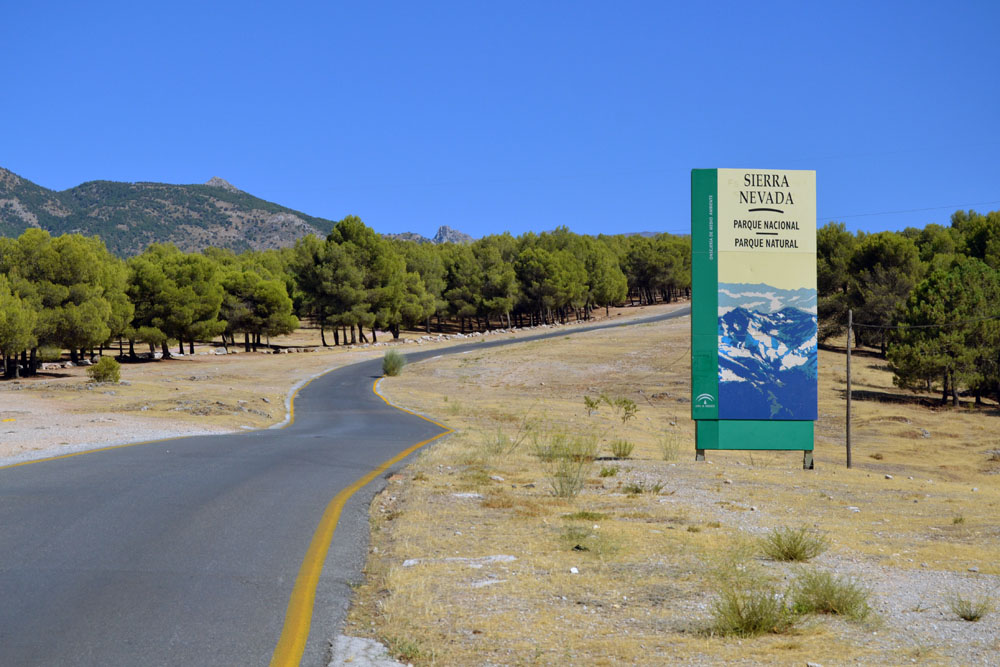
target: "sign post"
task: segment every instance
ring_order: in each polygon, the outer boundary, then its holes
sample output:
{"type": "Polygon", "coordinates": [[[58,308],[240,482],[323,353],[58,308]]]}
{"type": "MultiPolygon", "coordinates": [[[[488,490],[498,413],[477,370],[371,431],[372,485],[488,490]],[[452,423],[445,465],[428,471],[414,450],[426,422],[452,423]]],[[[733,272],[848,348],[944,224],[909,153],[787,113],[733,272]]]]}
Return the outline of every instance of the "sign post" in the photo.
{"type": "Polygon", "coordinates": [[[817,418],[817,336],[815,172],[742,169],[692,169],[692,417],[696,422],[696,458],[703,461],[705,449],[765,450],[803,450],[805,467],[812,469],[814,422],[817,418]]]}

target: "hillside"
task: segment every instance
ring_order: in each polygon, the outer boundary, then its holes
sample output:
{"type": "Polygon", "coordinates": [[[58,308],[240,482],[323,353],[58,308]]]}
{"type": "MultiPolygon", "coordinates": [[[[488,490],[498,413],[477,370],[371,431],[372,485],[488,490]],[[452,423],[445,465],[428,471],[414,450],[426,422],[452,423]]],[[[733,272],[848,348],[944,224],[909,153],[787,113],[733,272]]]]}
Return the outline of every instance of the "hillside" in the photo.
{"type": "Polygon", "coordinates": [[[205,185],[176,185],[146,182],[91,181],[64,191],[49,190],[0,167],[0,236],[18,236],[28,227],[42,228],[53,234],[74,233],[100,236],[112,252],[122,256],[134,255],[153,242],[172,242],[184,251],[197,251],[209,246],[228,248],[238,251],[291,246],[299,238],[311,233],[324,235],[334,226],[332,221],[311,216],[261,199],[240,190],[220,178],[213,178],[205,185]]]}

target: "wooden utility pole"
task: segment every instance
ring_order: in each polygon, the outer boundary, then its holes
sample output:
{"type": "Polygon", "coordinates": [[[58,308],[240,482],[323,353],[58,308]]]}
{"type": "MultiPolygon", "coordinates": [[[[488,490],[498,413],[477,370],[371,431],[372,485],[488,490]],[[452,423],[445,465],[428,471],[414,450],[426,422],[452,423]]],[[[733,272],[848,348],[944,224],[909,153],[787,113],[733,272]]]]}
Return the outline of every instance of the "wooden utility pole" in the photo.
{"type": "Polygon", "coordinates": [[[847,392],[846,415],[846,468],[852,468],[852,462],[851,422],[852,394],[851,371],[851,341],[853,330],[853,311],[849,308],[848,315],[847,340],[846,347],[846,374],[847,392]]]}

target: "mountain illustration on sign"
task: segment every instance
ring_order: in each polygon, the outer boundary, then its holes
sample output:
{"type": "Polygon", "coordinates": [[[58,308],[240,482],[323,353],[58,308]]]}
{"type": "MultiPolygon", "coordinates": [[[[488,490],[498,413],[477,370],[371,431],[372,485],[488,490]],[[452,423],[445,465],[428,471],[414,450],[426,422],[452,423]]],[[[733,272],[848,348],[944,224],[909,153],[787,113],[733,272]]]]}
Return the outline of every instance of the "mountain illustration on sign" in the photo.
{"type": "Polygon", "coordinates": [[[815,420],[817,416],[817,337],[816,294],[814,289],[783,290],[766,285],[719,283],[719,419],[815,420]]]}

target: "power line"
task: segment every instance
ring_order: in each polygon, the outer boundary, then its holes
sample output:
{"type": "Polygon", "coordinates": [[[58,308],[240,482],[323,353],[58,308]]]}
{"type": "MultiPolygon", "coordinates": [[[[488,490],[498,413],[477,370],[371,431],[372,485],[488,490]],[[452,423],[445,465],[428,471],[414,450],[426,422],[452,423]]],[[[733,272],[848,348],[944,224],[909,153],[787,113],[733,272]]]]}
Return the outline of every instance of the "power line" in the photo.
{"type": "Polygon", "coordinates": [[[996,320],[1000,320],[1000,316],[989,316],[985,317],[977,318],[939,324],[911,325],[867,324],[854,322],[851,326],[858,327],[876,329],[915,329],[944,328],[986,321],[996,320]]]}

